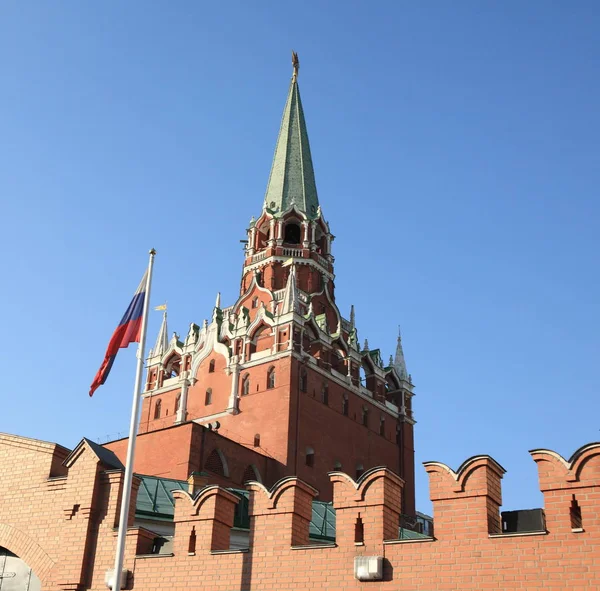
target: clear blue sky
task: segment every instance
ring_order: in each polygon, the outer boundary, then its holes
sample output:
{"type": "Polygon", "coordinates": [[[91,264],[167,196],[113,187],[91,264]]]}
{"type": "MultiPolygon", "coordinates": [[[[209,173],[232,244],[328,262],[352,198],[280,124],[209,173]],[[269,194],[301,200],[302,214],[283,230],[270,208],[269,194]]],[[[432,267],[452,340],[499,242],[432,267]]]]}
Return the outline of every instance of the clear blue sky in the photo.
{"type": "MultiPolygon", "coordinates": [[[[1,246],[4,258],[0,355],[4,365],[0,430],[73,445],[83,436],[103,441],[127,432],[135,351],[121,351],[107,384],[90,401],[87,392],[110,336],[139,281],[151,246],[158,250],[152,304],[169,301],[170,328],[185,335],[189,322],[209,317],[218,289],[226,306],[237,298],[242,260],[241,240],[250,217],[259,214],[291,71],[290,49],[299,51],[301,86],[322,208],[335,236],[337,298],[343,312],[356,305],[359,336],[388,356],[394,349],[398,323],[402,325],[407,363],[416,385],[417,498],[421,509],[430,509],[423,460],[439,460],[455,468],[470,455],[489,453],[508,470],[504,482],[505,508],[540,506],[536,467],[526,451],[545,446],[568,457],[578,446],[600,439],[599,307],[600,63],[598,2],[488,1],[452,2],[46,2],[4,2],[0,7],[0,103],[2,139],[0,143],[1,246]]],[[[161,318],[157,311],[150,320],[150,339],[154,339],[161,318]]]]}

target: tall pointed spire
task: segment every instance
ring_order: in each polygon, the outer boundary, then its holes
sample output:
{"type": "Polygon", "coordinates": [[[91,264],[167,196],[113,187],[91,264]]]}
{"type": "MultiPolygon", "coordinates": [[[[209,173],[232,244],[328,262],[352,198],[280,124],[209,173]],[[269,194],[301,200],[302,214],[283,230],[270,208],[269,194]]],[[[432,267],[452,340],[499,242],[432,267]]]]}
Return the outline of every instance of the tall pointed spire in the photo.
{"type": "Polygon", "coordinates": [[[394,362],[394,366],[398,373],[401,379],[408,380],[409,376],[407,370],[403,351],[401,338],[400,327],[399,328],[396,351],[394,362]]]}
{"type": "Polygon", "coordinates": [[[159,330],[155,346],[152,350],[152,356],[161,355],[165,353],[168,347],[169,340],[168,336],[167,317],[167,311],[165,306],[163,314],[162,322],[159,330]]]}
{"type": "Polygon", "coordinates": [[[280,212],[285,211],[292,205],[312,218],[317,217],[319,204],[306,124],[297,81],[299,66],[298,54],[292,52],[293,74],[284,111],[265,197],[265,207],[273,211],[280,212]]]}

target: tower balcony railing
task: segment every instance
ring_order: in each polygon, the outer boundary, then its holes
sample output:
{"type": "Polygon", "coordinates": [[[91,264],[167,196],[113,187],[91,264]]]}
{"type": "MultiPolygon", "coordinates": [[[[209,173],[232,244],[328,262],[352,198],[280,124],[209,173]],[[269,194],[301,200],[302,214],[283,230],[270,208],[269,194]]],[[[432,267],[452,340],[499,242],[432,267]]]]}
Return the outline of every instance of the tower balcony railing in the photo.
{"type": "Polygon", "coordinates": [[[300,257],[302,257],[303,253],[302,249],[286,247],[282,247],[282,252],[283,256],[300,257]]]}
{"type": "Polygon", "coordinates": [[[267,251],[265,250],[252,255],[251,262],[254,263],[259,262],[266,258],[267,254],[267,251]]]}

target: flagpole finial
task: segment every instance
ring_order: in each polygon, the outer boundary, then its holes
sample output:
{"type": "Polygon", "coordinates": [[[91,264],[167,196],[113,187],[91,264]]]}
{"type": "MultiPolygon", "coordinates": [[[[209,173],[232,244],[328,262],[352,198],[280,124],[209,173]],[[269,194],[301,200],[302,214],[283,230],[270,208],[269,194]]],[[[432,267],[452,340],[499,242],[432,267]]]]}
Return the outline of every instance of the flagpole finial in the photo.
{"type": "Polygon", "coordinates": [[[152,256],[156,255],[156,251],[153,247],[149,252],[150,255],[152,256]]]}
{"type": "Polygon", "coordinates": [[[300,65],[297,53],[294,51],[292,51],[292,56],[293,74],[293,78],[294,82],[297,79],[300,65]]]}

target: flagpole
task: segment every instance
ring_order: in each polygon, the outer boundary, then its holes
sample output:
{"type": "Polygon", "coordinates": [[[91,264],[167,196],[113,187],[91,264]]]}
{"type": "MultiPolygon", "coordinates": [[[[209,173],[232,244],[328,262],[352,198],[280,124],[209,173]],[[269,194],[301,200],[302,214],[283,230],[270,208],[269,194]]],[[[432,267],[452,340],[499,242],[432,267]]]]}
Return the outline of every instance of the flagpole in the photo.
{"type": "Polygon", "coordinates": [[[121,589],[120,581],[123,563],[131,493],[135,449],[138,427],[139,404],[145,358],[145,345],[149,302],[154,258],[156,251],[152,248],[149,253],[149,260],[145,296],[143,307],[141,333],[137,353],[137,363],[128,443],[121,503],[115,563],[112,579],[107,586],[115,591],[121,589]]]}

